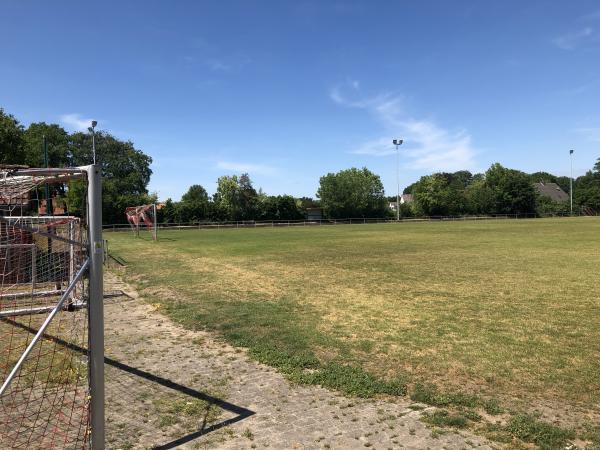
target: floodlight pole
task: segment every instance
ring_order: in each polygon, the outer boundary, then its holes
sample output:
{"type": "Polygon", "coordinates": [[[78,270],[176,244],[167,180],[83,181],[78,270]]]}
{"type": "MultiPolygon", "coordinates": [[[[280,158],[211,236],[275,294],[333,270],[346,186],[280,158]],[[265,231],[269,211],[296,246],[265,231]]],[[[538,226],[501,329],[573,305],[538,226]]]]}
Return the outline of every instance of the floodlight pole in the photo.
{"type": "Polygon", "coordinates": [[[572,148],[570,151],[570,214],[572,217],[573,213],[573,155],[574,151],[572,148]]]}
{"type": "Polygon", "coordinates": [[[400,217],[399,205],[400,203],[400,193],[399,170],[399,146],[403,144],[403,140],[399,139],[394,139],[393,142],[396,148],[397,160],[396,168],[397,188],[396,214],[397,221],[399,221],[400,217]]]}
{"type": "Polygon", "coordinates": [[[102,227],[102,191],[100,166],[92,165],[86,167],[88,186],[89,256],[90,265],[89,272],[89,329],[88,336],[90,382],[91,450],[105,450],[105,416],[104,393],[104,329],[103,306],[103,250],[102,227]]]}
{"type": "Polygon", "coordinates": [[[94,166],[96,163],[96,158],[95,139],[95,128],[97,124],[97,120],[92,120],[91,125],[88,129],[92,135],[92,141],[93,161],[94,166]]]}

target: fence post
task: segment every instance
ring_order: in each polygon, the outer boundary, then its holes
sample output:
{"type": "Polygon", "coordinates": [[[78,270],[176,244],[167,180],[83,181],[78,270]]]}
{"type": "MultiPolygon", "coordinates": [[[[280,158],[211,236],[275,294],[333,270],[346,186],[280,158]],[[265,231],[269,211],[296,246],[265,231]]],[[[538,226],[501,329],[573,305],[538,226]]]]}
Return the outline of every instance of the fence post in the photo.
{"type": "Polygon", "coordinates": [[[91,165],[86,168],[88,179],[89,258],[90,263],[89,270],[89,343],[90,357],[89,361],[90,381],[90,391],[91,401],[90,405],[91,423],[91,449],[96,450],[104,450],[105,446],[104,363],[104,329],[103,306],[103,268],[102,264],[103,254],[102,227],[102,192],[100,167],[96,165],[91,165]]]}

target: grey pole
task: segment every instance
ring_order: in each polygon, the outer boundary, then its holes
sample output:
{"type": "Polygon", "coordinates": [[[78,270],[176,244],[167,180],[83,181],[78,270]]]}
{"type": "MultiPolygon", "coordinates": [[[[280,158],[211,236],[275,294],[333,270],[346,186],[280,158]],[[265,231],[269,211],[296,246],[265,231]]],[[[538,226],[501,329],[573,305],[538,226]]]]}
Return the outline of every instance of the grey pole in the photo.
{"type": "Polygon", "coordinates": [[[102,225],[102,193],[100,168],[95,165],[86,167],[88,179],[89,258],[90,262],[89,275],[89,355],[91,410],[91,450],[104,450],[105,446],[104,380],[104,330],[103,307],[103,268],[102,264],[103,254],[102,225]]]}
{"type": "Polygon", "coordinates": [[[92,120],[91,125],[91,127],[88,127],[88,131],[92,134],[92,141],[93,161],[94,166],[96,163],[96,159],[95,140],[95,128],[97,124],[97,120],[92,120]]]}
{"type": "Polygon", "coordinates": [[[573,214],[573,155],[574,151],[572,148],[570,151],[570,211],[571,217],[573,214]]]}
{"type": "Polygon", "coordinates": [[[153,214],[154,222],[153,226],[154,230],[154,239],[156,242],[157,238],[157,210],[156,203],[153,203],[153,214]]]}
{"type": "MultiPolygon", "coordinates": [[[[45,184],[46,210],[46,215],[53,215],[53,210],[51,196],[50,198],[49,184],[47,183],[45,184]]],[[[49,169],[49,162],[48,149],[47,140],[45,135],[43,135],[43,141],[44,161],[45,167],[49,169]]],[[[47,241],[50,242],[50,237],[47,241]]]]}
{"type": "Polygon", "coordinates": [[[399,139],[395,139],[394,138],[393,143],[396,147],[397,161],[396,167],[397,171],[396,170],[397,180],[397,194],[396,209],[397,221],[399,221],[400,216],[399,212],[400,196],[399,172],[399,147],[403,142],[403,140],[399,139]]]}
{"type": "Polygon", "coordinates": [[[95,132],[93,129],[92,133],[92,137],[93,153],[93,163],[95,166],[96,162],[96,158],[95,141],[95,132]]]}

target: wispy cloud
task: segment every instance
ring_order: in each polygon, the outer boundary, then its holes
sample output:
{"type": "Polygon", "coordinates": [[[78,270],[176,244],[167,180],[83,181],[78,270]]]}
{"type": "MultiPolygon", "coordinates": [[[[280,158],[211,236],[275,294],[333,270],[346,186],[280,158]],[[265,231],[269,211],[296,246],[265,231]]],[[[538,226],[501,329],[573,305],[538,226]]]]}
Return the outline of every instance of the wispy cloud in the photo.
{"type": "Polygon", "coordinates": [[[380,123],[385,131],[385,135],[379,138],[366,141],[351,153],[375,156],[386,156],[396,152],[391,142],[393,138],[400,137],[404,139],[404,154],[408,158],[410,168],[432,171],[452,171],[464,169],[477,170],[475,159],[477,151],[473,148],[471,135],[465,130],[447,130],[431,120],[417,119],[411,117],[402,109],[402,98],[398,94],[390,93],[381,94],[371,97],[360,97],[359,86],[358,82],[349,81],[333,88],[330,92],[330,97],[335,103],[347,107],[363,109],[373,115],[380,123]]]}
{"type": "Polygon", "coordinates": [[[571,88],[566,89],[560,92],[569,95],[578,95],[583,94],[589,91],[590,89],[595,87],[599,83],[600,79],[596,79],[598,80],[593,80],[589,82],[575,86],[571,88]]]}
{"type": "Polygon", "coordinates": [[[252,62],[248,55],[236,52],[225,51],[202,37],[197,37],[191,40],[187,54],[183,56],[183,61],[188,64],[206,68],[213,72],[233,72],[239,70],[252,62]]]}
{"type": "Polygon", "coordinates": [[[579,127],[581,128],[576,128],[574,131],[582,136],[587,140],[593,142],[600,142],[600,127],[579,127]]]}
{"type": "Polygon", "coordinates": [[[273,175],[278,172],[277,168],[268,165],[262,164],[246,163],[240,162],[222,161],[218,161],[215,168],[219,169],[231,171],[239,173],[245,173],[263,175],[273,175]]]}
{"type": "Polygon", "coordinates": [[[595,10],[597,11],[593,11],[580,17],[580,20],[585,21],[591,21],[600,20],[600,10],[595,10]]]}
{"type": "Polygon", "coordinates": [[[557,37],[553,39],[553,43],[558,47],[564,50],[574,50],[583,44],[595,38],[594,32],[593,28],[588,26],[576,31],[570,32],[557,37]]]}
{"type": "Polygon", "coordinates": [[[226,63],[220,60],[216,59],[209,59],[204,62],[204,63],[210,70],[220,72],[226,72],[231,70],[232,69],[232,65],[226,63]]]}
{"type": "Polygon", "coordinates": [[[82,114],[74,113],[69,114],[65,114],[61,115],[59,119],[62,124],[67,128],[71,130],[78,131],[86,131],[91,125],[93,119],[89,118],[85,118],[80,115],[82,114]]]}

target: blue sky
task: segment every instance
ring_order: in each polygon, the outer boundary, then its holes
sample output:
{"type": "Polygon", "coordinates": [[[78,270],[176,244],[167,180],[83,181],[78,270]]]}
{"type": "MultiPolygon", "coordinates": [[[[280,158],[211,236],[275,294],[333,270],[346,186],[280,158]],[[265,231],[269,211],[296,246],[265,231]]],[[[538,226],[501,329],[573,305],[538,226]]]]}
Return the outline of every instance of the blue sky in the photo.
{"type": "Polygon", "coordinates": [[[574,173],[589,171],[600,152],[600,4],[596,1],[345,1],[147,1],[59,2],[3,0],[0,18],[0,105],[27,125],[32,121],[58,122],[70,130],[85,129],[92,118],[99,120],[99,127],[134,143],[153,158],[151,190],[176,200],[192,184],[199,183],[213,193],[218,175],[249,172],[256,185],[271,194],[315,195],[320,175],[354,166],[366,166],[381,176],[388,195],[396,194],[396,179],[393,137],[403,137],[400,183],[404,186],[433,171],[484,170],[493,162],[527,171],[545,170],[565,176],[569,173],[568,149],[575,148],[574,173]]]}

